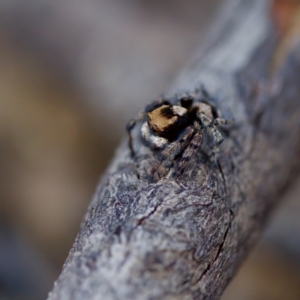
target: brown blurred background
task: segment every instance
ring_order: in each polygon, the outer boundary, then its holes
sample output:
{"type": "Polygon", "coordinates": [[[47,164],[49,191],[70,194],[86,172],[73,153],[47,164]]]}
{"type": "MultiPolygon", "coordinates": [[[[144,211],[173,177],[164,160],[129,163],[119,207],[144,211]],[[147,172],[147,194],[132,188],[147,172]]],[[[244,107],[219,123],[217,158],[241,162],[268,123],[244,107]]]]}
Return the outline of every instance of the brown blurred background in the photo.
{"type": "MultiPolygon", "coordinates": [[[[59,273],[77,232],[99,178],[112,157],[118,143],[123,136],[126,121],[155,97],[166,90],[172,80],[196,50],[221,1],[213,0],[139,0],[67,0],[63,1],[13,0],[0,1],[0,237],[0,299],[45,299],[59,273]]],[[[262,241],[243,267],[224,295],[222,300],[291,300],[300,298],[300,182],[298,181],[274,217],[262,241]]]]}

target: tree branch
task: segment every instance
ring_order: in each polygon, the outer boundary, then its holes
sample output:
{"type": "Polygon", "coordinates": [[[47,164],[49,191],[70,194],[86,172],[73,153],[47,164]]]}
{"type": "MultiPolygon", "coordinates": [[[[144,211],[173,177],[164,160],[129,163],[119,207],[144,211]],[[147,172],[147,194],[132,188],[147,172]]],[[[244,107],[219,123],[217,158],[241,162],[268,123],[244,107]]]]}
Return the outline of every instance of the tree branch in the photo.
{"type": "Polygon", "coordinates": [[[151,179],[150,171],[157,158],[157,153],[141,143],[139,131],[140,122],[133,134],[134,147],[137,151],[135,159],[131,157],[127,142],[123,142],[99,186],[63,270],[48,299],[218,299],[240,264],[256,242],[270,213],[298,168],[300,122],[299,87],[300,67],[300,44],[295,42],[295,35],[287,42],[287,30],[281,35],[276,23],[271,18],[271,2],[263,0],[227,0],[207,43],[200,51],[197,57],[181,75],[167,94],[170,99],[179,91],[194,92],[200,85],[205,88],[226,119],[234,119],[234,127],[228,132],[224,132],[225,141],[216,161],[211,163],[202,152],[194,155],[184,173],[173,178],[165,177],[156,182],[151,179]]]}

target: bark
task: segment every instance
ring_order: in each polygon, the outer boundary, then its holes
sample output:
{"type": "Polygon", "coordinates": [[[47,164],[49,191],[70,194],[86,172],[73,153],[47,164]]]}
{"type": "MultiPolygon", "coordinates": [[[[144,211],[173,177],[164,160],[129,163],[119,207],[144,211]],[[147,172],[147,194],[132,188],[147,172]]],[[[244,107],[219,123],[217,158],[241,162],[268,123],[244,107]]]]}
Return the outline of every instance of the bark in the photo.
{"type": "MultiPolygon", "coordinates": [[[[99,185],[66,263],[48,299],[219,299],[226,286],[259,237],[268,217],[298,169],[300,119],[299,86],[300,68],[300,47],[294,25],[286,26],[287,22],[278,21],[277,4],[285,1],[245,0],[227,0],[206,43],[198,52],[197,56],[180,76],[166,95],[171,99],[178,92],[194,92],[200,85],[205,88],[226,119],[235,119],[232,129],[223,132],[225,140],[216,160],[212,162],[200,151],[194,155],[183,174],[154,181],[150,171],[158,156],[157,152],[151,150],[141,142],[139,131],[141,123],[137,124],[133,134],[133,141],[137,157],[131,157],[127,141],[123,141],[118,149],[114,159],[99,185]]],[[[298,8],[296,1],[289,17],[295,16],[298,8]]],[[[172,167],[176,167],[177,157],[172,167]]]]}

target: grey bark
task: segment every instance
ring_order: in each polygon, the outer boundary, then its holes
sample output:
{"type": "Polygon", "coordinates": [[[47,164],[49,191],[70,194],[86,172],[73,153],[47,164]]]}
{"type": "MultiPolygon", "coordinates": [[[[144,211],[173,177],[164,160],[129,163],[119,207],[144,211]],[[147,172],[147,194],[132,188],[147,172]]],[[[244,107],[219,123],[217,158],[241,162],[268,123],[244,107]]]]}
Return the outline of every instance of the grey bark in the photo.
{"type": "Polygon", "coordinates": [[[234,126],[225,134],[225,141],[215,162],[211,162],[200,152],[193,156],[185,172],[172,178],[165,177],[155,183],[149,175],[149,171],[157,159],[157,153],[141,143],[139,134],[140,122],[133,134],[134,147],[138,150],[136,157],[132,158],[126,141],[122,142],[113,161],[99,185],[66,263],[48,299],[219,299],[226,286],[259,237],[268,217],[298,169],[300,121],[299,87],[300,67],[300,47],[298,42],[274,70],[274,59],[280,44],[274,24],[270,17],[270,1],[228,0],[225,4],[207,43],[200,49],[196,58],[179,77],[167,94],[171,98],[175,93],[183,91],[193,92],[200,85],[204,86],[226,119],[234,119],[234,126]]]}

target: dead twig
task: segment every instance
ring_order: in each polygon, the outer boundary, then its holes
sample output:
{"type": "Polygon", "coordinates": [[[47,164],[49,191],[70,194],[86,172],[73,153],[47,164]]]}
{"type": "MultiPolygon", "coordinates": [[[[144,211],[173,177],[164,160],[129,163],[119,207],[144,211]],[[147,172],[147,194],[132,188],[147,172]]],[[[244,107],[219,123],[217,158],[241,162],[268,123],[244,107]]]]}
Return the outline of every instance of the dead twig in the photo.
{"type": "MultiPolygon", "coordinates": [[[[133,141],[136,155],[132,157],[127,143],[123,142],[99,186],[63,270],[48,299],[219,299],[226,286],[258,238],[270,213],[288,184],[294,179],[294,172],[299,166],[298,162],[300,127],[299,82],[300,72],[299,37],[293,33],[293,43],[287,39],[285,32],[278,30],[276,21],[272,17],[271,2],[263,0],[227,0],[218,19],[215,30],[211,32],[208,43],[200,49],[197,57],[181,75],[165,97],[170,100],[178,92],[193,92],[203,86],[225,119],[235,119],[232,130],[224,131],[225,141],[215,161],[211,161],[200,151],[193,155],[183,173],[153,179],[150,171],[158,158],[158,152],[141,143],[139,121],[133,131],[133,141]]],[[[174,164],[168,168],[172,172],[178,158],[174,158],[174,164]]]]}

